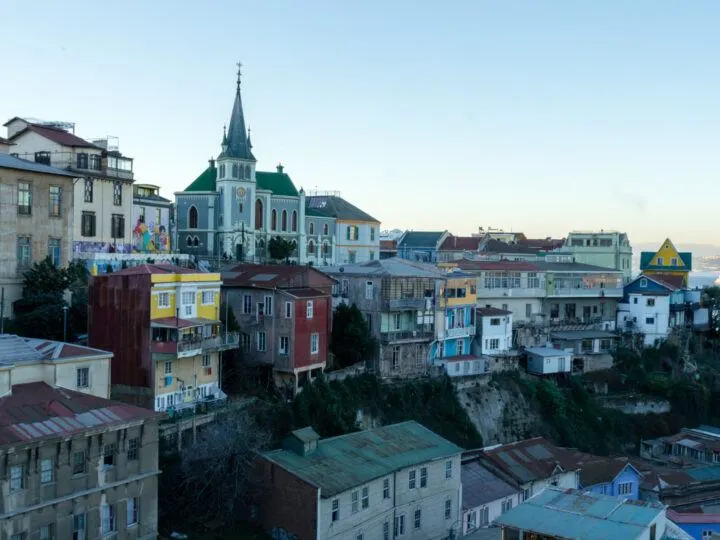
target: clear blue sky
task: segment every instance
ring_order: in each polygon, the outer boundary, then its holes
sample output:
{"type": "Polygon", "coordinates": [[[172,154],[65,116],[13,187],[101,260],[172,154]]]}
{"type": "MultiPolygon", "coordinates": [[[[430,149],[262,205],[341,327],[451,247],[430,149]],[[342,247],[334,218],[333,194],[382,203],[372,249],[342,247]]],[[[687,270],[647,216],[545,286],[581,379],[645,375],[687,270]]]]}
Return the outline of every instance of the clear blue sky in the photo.
{"type": "Polygon", "coordinates": [[[720,154],[720,1],[616,0],[378,1],[140,1],[106,2],[10,0],[3,3],[0,66],[0,119],[23,116],[75,122],[82,137],[119,136],[121,151],[136,159],[136,181],[160,184],[166,197],[190,183],[219,151],[222,128],[230,116],[237,60],[244,64],[243,99],[259,168],[270,170],[281,160],[298,187],[336,191],[382,221],[384,228],[445,229],[467,235],[480,225],[510,228],[535,236],[561,236],[571,229],[619,229],[629,232],[632,241],[717,242],[720,154]]]}

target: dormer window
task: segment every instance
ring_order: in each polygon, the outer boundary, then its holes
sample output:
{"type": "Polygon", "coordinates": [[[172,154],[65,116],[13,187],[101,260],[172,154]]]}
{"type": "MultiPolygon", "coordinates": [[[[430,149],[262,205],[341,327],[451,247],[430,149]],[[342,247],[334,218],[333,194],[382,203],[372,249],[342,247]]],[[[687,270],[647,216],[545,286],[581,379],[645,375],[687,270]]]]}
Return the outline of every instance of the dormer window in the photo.
{"type": "Polygon", "coordinates": [[[658,266],[662,266],[664,263],[663,264],[663,259],[662,257],[658,257],[656,261],[656,263],[658,266]]]}
{"type": "Polygon", "coordinates": [[[642,278],[640,281],[640,287],[643,288],[647,288],[648,282],[648,281],[646,278],[642,278]]]}

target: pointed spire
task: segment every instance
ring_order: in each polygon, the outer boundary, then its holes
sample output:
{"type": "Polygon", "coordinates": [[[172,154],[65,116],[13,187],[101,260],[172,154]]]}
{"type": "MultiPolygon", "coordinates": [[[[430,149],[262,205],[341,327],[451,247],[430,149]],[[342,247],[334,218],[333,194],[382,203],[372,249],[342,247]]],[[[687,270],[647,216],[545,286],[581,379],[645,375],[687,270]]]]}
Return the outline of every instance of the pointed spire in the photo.
{"type": "Polygon", "coordinates": [[[250,138],[251,132],[250,126],[249,128],[248,126],[247,141],[247,145],[249,149],[252,149],[251,136],[250,138]]]}
{"type": "Polygon", "coordinates": [[[245,159],[254,161],[255,159],[250,149],[251,148],[248,134],[245,127],[245,123],[241,97],[241,70],[242,64],[238,62],[237,84],[235,97],[229,126],[226,135],[224,135],[222,157],[245,159]]]}

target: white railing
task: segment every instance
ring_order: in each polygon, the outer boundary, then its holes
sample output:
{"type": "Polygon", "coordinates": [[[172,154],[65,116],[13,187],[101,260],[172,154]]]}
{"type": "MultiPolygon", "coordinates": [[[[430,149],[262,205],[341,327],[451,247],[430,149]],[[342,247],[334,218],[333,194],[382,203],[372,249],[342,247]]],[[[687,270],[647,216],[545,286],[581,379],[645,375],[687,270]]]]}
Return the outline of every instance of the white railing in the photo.
{"type": "Polygon", "coordinates": [[[443,337],[450,338],[458,338],[465,337],[474,336],[475,332],[475,328],[472,326],[463,327],[449,328],[445,329],[443,337]]]}

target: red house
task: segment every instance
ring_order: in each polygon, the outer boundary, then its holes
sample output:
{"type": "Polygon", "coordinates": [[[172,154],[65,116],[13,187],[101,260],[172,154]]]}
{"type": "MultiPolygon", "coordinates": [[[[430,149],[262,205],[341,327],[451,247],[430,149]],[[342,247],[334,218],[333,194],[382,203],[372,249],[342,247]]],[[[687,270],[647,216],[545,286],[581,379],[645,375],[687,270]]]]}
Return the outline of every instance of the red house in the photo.
{"type": "Polygon", "coordinates": [[[240,325],[240,345],[249,364],[272,366],[275,384],[293,395],[306,381],[311,380],[326,368],[331,324],[331,293],[334,280],[325,274],[308,266],[242,264],[222,273],[223,289],[228,303],[240,325]]]}

